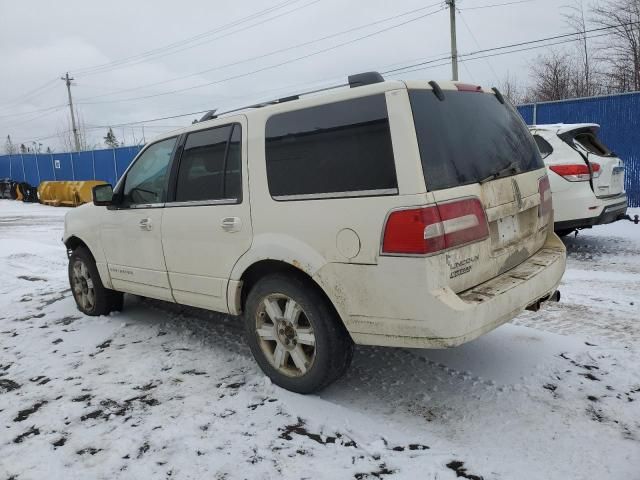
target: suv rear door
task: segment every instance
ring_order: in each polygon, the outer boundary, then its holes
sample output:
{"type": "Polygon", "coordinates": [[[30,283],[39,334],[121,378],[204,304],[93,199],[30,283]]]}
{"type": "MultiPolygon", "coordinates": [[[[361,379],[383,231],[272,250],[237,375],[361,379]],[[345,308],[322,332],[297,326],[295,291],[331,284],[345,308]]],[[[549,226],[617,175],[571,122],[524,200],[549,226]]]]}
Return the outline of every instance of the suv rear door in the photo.
{"type": "Polygon", "coordinates": [[[592,124],[560,129],[558,132],[558,136],[581,155],[585,161],[591,168],[593,190],[597,198],[603,198],[617,196],[624,193],[624,164],[598,137],[599,125],[592,124]]]}
{"type": "Polygon", "coordinates": [[[489,230],[487,238],[450,249],[435,257],[432,262],[446,264],[444,270],[449,275],[445,282],[456,292],[465,290],[490,279],[518,265],[538,251],[546,239],[551,215],[542,211],[541,185],[548,191],[548,182],[539,152],[523,120],[509,104],[500,102],[495,94],[458,84],[457,89],[439,91],[440,97],[431,89],[410,89],[409,94],[427,189],[432,193],[439,207],[466,198],[479,199],[486,214],[489,230]]]}
{"type": "Polygon", "coordinates": [[[169,200],[165,206],[162,227],[163,249],[172,290],[175,302],[220,311],[228,311],[226,292],[230,273],[238,258],[249,249],[252,241],[252,230],[247,183],[246,164],[247,121],[245,116],[225,117],[225,123],[209,128],[186,133],[174,163],[170,185],[169,200]]]}

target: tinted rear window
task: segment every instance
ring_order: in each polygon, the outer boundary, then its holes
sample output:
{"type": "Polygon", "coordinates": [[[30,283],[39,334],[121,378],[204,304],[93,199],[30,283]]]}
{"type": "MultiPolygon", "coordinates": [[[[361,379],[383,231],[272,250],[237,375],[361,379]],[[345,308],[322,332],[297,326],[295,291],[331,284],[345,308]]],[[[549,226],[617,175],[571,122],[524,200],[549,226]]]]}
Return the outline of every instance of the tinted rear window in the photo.
{"type": "Polygon", "coordinates": [[[575,142],[578,143],[590,153],[594,154],[598,156],[612,156],[613,154],[609,148],[594,134],[589,132],[575,134],[575,142]]]}
{"type": "Polygon", "coordinates": [[[516,174],[543,168],[543,163],[537,147],[522,119],[512,107],[500,103],[493,94],[469,92],[444,91],[445,101],[440,101],[431,90],[410,90],[409,92],[427,190],[438,190],[482,181],[497,173],[513,167],[509,175],[516,174]]]}
{"type": "Polygon", "coordinates": [[[397,183],[386,101],[383,94],[297,110],[275,115],[268,119],[265,133],[267,178],[271,195],[278,200],[294,199],[299,196],[335,197],[357,195],[380,195],[397,193],[397,183]]]}

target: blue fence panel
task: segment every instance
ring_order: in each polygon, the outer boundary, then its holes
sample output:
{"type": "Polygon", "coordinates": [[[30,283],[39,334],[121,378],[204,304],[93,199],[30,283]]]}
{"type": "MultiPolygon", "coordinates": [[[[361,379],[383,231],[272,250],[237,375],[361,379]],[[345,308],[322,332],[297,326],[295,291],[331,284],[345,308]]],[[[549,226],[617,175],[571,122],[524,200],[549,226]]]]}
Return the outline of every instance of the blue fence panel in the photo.
{"type": "Polygon", "coordinates": [[[79,157],[77,163],[76,172],[76,176],[78,179],[79,171],[82,176],[81,180],[94,180],[95,178],[93,151],[79,152],[79,157]]]}
{"type": "Polygon", "coordinates": [[[21,157],[24,168],[25,176],[25,181],[32,185],[38,185],[40,182],[37,163],[37,158],[35,154],[22,154],[21,157]]]}
{"type": "Polygon", "coordinates": [[[0,178],[10,178],[11,176],[10,156],[6,155],[1,155],[0,158],[0,178]]]}
{"type": "Polygon", "coordinates": [[[102,180],[115,186],[116,180],[115,166],[114,159],[114,151],[110,149],[108,150],[97,150],[93,151],[95,167],[96,180],[102,180]]]}
{"type": "Polygon", "coordinates": [[[22,159],[20,155],[14,155],[16,154],[10,156],[11,167],[12,175],[12,179],[16,181],[20,182],[24,181],[24,172],[22,163],[22,159]]]}
{"type": "Polygon", "coordinates": [[[40,180],[43,181],[51,180],[55,180],[53,158],[51,154],[38,154],[37,157],[38,168],[40,173],[40,180]]]}
{"type": "Polygon", "coordinates": [[[58,153],[53,154],[53,158],[56,180],[73,180],[73,172],[71,162],[71,157],[69,153],[58,153]]]}
{"type": "Polygon", "coordinates": [[[534,120],[533,121],[534,106],[532,105],[526,105],[522,106],[518,106],[517,109],[522,117],[523,117],[524,121],[529,125],[533,124],[534,120]]]}
{"type": "Polygon", "coordinates": [[[113,149],[69,153],[0,155],[0,178],[11,178],[16,181],[25,181],[37,186],[41,181],[52,180],[102,180],[114,184],[128,167],[143,146],[133,146],[113,149]]]}
{"type": "Polygon", "coordinates": [[[73,169],[75,180],[93,180],[93,162],[91,152],[76,152],[72,153],[73,169]]]}

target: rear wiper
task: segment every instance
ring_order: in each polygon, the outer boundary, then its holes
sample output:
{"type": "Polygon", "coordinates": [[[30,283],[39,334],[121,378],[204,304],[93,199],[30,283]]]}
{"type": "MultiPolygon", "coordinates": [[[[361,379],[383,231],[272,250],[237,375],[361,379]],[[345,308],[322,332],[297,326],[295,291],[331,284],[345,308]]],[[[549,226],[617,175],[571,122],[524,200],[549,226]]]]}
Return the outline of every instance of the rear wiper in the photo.
{"type": "Polygon", "coordinates": [[[517,168],[512,164],[492,174],[479,182],[481,185],[489,181],[494,180],[498,178],[514,175],[517,173],[517,168]]]}

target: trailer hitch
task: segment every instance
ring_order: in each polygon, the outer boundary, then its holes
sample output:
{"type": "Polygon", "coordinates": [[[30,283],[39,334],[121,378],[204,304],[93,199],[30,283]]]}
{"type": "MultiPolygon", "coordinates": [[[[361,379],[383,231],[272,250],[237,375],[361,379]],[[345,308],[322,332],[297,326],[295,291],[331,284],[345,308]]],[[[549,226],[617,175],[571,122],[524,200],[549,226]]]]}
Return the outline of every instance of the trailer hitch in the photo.
{"type": "Polygon", "coordinates": [[[535,312],[539,311],[543,303],[548,301],[555,302],[559,302],[561,297],[560,291],[556,290],[551,294],[544,297],[529,305],[524,309],[535,312]]]}
{"type": "Polygon", "coordinates": [[[631,216],[627,214],[624,215],[619,218],[621,219],[628,220],[632,222],[637,225],[638,224],[640,223],[640,216],[638,215],[634,215],[634,218],[631,218],[631,216]]]}

